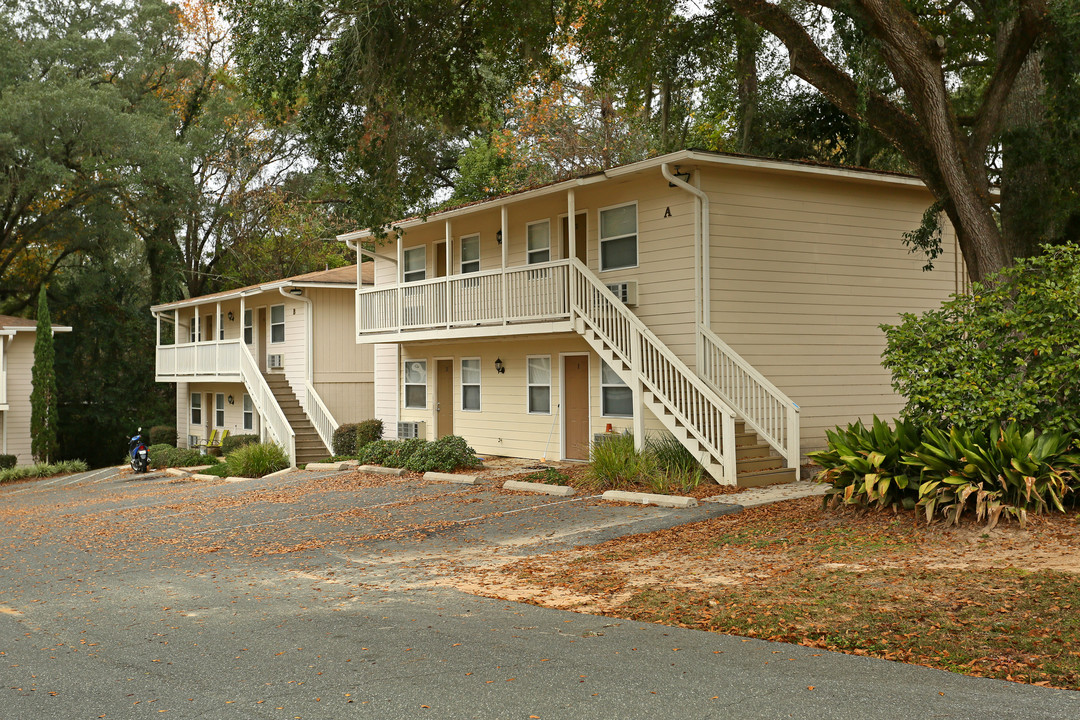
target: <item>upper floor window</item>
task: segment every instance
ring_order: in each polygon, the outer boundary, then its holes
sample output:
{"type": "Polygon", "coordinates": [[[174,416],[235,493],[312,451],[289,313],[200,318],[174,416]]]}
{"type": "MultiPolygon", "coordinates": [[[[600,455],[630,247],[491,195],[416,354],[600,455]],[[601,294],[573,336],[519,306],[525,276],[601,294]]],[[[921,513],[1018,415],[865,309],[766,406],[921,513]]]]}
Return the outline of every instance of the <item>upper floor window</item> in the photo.
{"type": "Polygon", "coordinates": [[[527,229],[527,263],[531,264],[547,262],[550,260],[550,224],[548,220],[544,220],[528,224],[527,229]]]}
{"type": "Polygon", "coordinates": [[[285,305],[279,305],[271,306],[270,311],[270,317],[271,343],[283,343],[285,340],[285,305]]]}
{"type": "Polygon", "coordinates": [[[218,330],[219,328],[218,337],[219,340],[225,340],[224,316],[222,313],[218,313],[218,330]]]}
{"type": "Polygon", "coordinates": [[[404,282],[415,282],[424,280],[426,277],[426,246],[421,246],[417,247],[404,249],[404,282]]]}
{"type": "Polygon", "coordinates": [[[479,234],[461,238],[460,245],[460,274],[479,272],[480,268],[480,239],[479,234]]]}
{"type": "Polygon", "coordinates": [[[189,327],[189,342],[193,343],[197,341],[196,324],[198,318],[197,311],[192,318],[191,323],[189,327]]]}
{"type": "Polygon", "coordinates": [[[600,219],[600,270],[608,270],[636,267],[638,263],[637,252],[637,211],[636,202],[626,205],[601,210],[599,215],[600,219]]]}
{"type": "Polygon", "coordinates": [[[245,344],[251,345],[253,342],[253,313],[252,309],[245,309],[243,320],[243,335],[245,344]]]}

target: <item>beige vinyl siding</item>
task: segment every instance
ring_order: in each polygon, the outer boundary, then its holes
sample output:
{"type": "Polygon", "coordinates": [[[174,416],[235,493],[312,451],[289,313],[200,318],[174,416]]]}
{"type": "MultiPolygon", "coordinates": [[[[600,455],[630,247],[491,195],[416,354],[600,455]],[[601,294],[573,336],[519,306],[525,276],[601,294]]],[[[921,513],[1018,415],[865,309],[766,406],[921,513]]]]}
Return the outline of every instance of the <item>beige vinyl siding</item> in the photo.
{"type": "Polygon", "coordinates": [[[313,303],[313,387],[338,423],[357,422],[374,417],[374,351],[371,343],[357,344],[355,340],[355,294],[351,289],[306,289],[313,303]]]}
{"type": "MultiPolygon", "coordinates": [[[[427,439],[435,439],[436,359],[453,358],[453,382],[454,434],[462,436],[480,455],[557,459],[563,457],[562,376],[562,356],[589,354],[590,418],[590,434],[603,433],[609,423],[614,433],[632,429],[633,418],[608,418],[601,415],[600,359],[579,336],[563,334],[541,337],[522,337],[500,341],[402,345],[401,363],[411,359],[425,359],[428,364],[427,407],[423,409],[404,408],[403,387],[397,391],[401,421],[421,421],[426,423],[427,439]],[[526,388],[527,357],[551,356],[551,410],[549,414],[529,413],[526,388]],[[479,412],[461,410],[461,358],[479,358],[481,374],[481,408],[479,412]],[[494,363],[497,357],[503,361],[506,373],[497,374],[494,363]]],[[[656,432],[662,428],[658,420],[646,409],[645,422],[647,431],[656,432]]]]}
{"type": "Polygon", "coordinates": [[[801,406],[802,454],[823,447],[825,430],[861,417],[894,416],[903,402],[891,390],[889,373],[879,364],[885,340],[877,325],[896,322],[901,312],[920,312],[936,307],[955,289],[955,256],[952,232],[947,232],[942,242],[946,253],[935,261],[935,271],[922,272],[923,256],[910,254],[901,242],[902,234],[918,226],[931,197],[917,188],[872,185],[827,178],[710,168],[703,173],[702,186],[710,193],[712,330],[801,406]]]}
{"type": "Polygon", "coordinates": [[[17,332],[10,340],[0,339],[6,342],[4,353],[7,370],[7,396],[8,410],[4,412],[4,429],[6,433],[6,454],[16,455],[18,465],[32,464],[31,433],[31,411],[30,396],[32,389],[33,348],[36,338],[36,332],[17,332]]]}
{"type": "Polygon", "coordinates": [[[189,411],[190,400],[189,396],[190,391],[188,382],[176,382],[176,406],[177,410],[175,427],[177,428],[177,448],[188,448],[188,433],[186,429],[189,425],[190,416],[189,411]]]}
{"type": "Polygon", "coordinates": [[[397,344],[373,344],[373,359],[375,370],[374,397],[374,417],[383,421],[384,438],[397,438],[397,423],[399,419],[398,397],[399,377],[399,352],[397,344]]]}
{"type": "Polygon", "coordinates": [[[185,444],[189,435],[197,436],[202,440],[206,439],[207,418],[210,419],[211,430],[227,429],[230,435],[252,434],[258,431],[260,421],[256,411],[255,430],[249,431],[243,429],[243,396],[247,391],[242,383],[189,383],[185,393],[182,397],[178,394],[177,403],[178,407],[178,445],[182,440],[185,444]],[[198,426],[192,426],[190,422],[190,413],[186,412],[189,404],[189,398],[191,393],[199,393],[203,394],[202,423],[198,426]],[[225,424],[220,426],[216,423],[216,393],[223,393],[226,397],[225,408],[225,424]],[[227,400],[229,395],[233,395],[234,403],[230,405],[227,400]],[[186,413],[181,417],[179,409],[182,404],[186,413]],[[206,393],[210,393],[209,403],[206,393]]]}
{"type": "Polygon", "coordinates": [[[279,295],[281,303],[275,298],[267,298],[267,324],[266,333],[268,354],[283,354],[283,370],[274,372],[283,372],[302,407],[306,404],[305,380],[306,376],[306,354],[307,332],[306,305],[301,301],[279,295]],[[284,303],[285,321],[285,339],[283,343],[271,343],[271,307],[284,303]]]}

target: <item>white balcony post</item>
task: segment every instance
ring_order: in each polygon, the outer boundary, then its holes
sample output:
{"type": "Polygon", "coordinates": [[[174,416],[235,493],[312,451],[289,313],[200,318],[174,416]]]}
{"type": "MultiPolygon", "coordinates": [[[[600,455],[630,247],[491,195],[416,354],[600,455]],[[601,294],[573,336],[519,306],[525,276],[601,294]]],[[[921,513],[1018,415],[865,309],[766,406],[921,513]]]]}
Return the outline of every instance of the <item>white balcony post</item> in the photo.
{"type": "Polygon", "coordinates": [[[174,309],[173,317],[174,335],[174,345],[179,344],[180,340],[179,331],[179,308],[174,309]]]}
{"type": "Polygon", "coordinates": [[[501,206],[501,231],[502,242],[500,247],[501,251],[501,272],[500,276],[501,298],[501,313],[503,320],[503,324],[507,324],[508,308],[508,294],[506,274],[509,238],[508,227],[508,209],[505,204],[501,206]]]}
{"type": "Polygon", "coordinates": [[[576,202],[575,191],[572,187],[567,194],[568,218],[568,250],[569,258],[576,258],[576,202]]]}
{"type": "Polygon", "coordinates": [[[445,221],[445,255],[446,273],[444,289],[445,293],[445,315],[446,327],[450,329],[451,323],[451,307],[450,278],[452,274],[452,224],[450,220],[445,221]]]}
{"type": "Polygon", "coordinates": [[[220,301],[217,301],[215,309],[215,319],[213,327],[213,331],[217,337],[211,338],[215,343],[215,374],[220,373],[221,363],[220,354],[221,348],[219,341],[223,334],[221,307],[220,301]]]}
{"type": "Polygon", "coordinates": [[[194,316],[193,320],[195,329],[195,342],[197,343],[202,340],[200,317],[198,306],[193,307],[194,316]]]}
{"type": "MultiPolygon", "coordinates": [[[[244,295],[240,295],[240,308],[239,312],[240,328],[240,337],[241,345],[245,344],[244,334],[245,310],[245,299],[244,295]]],[[[254,326],[253,328],[253,335],[254,333],[254,326]]]]}
{"type": "Polygon", "coordinates": [[[156,322],[156,346],[159,347],[161,346],[161,321],[160,314],[155,312],[154,315],[156,322]]]}
{"type": "Polygon", "coordinates": [[[395,234],[396,244],[397,266],[396,306],[397,320],[397,326],[399,330],[403,327],[405,318],[404,311],[404,293],[402,287],[404,280],[404,250],[400,233],[395,234]]]}

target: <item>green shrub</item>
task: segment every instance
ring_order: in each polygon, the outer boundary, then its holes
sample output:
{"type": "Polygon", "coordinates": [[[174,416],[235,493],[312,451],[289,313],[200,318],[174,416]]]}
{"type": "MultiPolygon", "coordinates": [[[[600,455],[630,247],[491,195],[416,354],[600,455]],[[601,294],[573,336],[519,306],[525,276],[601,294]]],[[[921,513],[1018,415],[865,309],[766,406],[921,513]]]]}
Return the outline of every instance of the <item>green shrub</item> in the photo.
{"type": "MultiPolygon", "coordinates": [[[[421,473],[430,471],[451,472],[460,468],[470,468],[482,466],[480,461],[473,450],[461,436],[448,435],[431,442],[420,441],[400,466],[408,470],[421,473]]],[[[416,441],[406,440],[403,444],[416,441]]]]}
{"type": "Polygon", "coordinates": [[[604,438],[592,445],[591,454],[592,460],[582,482],[585,486],[594,490],[622,489],[648,483],[649,479],[657,470],[656,460],[650,453],[636,451],[633,434],[625,433],[604,438]]]}
{"type": "Polygon", "coordinates": [[[563,473],[553,467],[547,467],[542,470],[526,475],[523,479],[527,481],[563,486],[567,485],[571,479],[569,475],[563,473]]]}
{"type": "Polygon", "coordinates": [[[191,449],[177,448],[167,445],[152,445],[148,448],[148,452],[152,469],[160,469],[174,467],[187,467],[211,464],[218,462],[216,458],[208,455],[204,455],[197,450],[191,449]]]}
{"type": "Polygon", "coordinates": [[[228,463],[222,462],[213,465],[200,471],[200,474],[210,475],[220,477],[228,477],[231,475],[228,463]]]}
{"type": "Polygon", "coordinates": [[[399,468],[403,468],[414,453],[427,444],[428,440],[417,438],[408,439],[395,441],[391,451],[382,464],[387,467],[399,468]]]}
{"type": "Polygon", "coordinates": [[[386,459],[396,446],[398,441],[392,440],[377,440],[364,447],[358,454],[358,461],[362,464],[379,465],[383,465],[386,459]]]}
{"type": "Polygon", "coordinates": [[[14,468],[17,463],[17,456],[9,454],[2,454],[0,457],[0,470],[14,468]]]}
{"type": "Polygon", "coordinates": [[[356,436],[356,453],[370,443],[382,439],[384,428],[382,420],[376,419],[370,419],[362,422],[357,425],[356,436]]]}
{"type": "Polygon", "coordinates": [[[229,470],[229,474],[241,477],[260,477],[290,467],[290,462],[287,454],[279,445],[272,443],[256,443],[243,446],[229,454],[226,459],[229,470]]]}
{"type": "Polygon", "coordinates": [[[696,457],[671,433],[663,432],[646,437],[646,449],[654,458],[658,472],[650,478],[650,484],[655,492],[666,493],[676,490],[681,491],[691,490],[699,486],[705,477],[705,469],[696,457]]]}
{"type": "Polygon", "coordinates": [[[151,427],[148,434],[148,441],[150,445],[168,445],[175,448],[177,444],[177,431],[175,426],[160,425],[151,427]]]}
{"type": "Polygon", "coordinates": [[[971,294],[955,297],[940,308],[917,316],[905,313],[899,326],[882,325],[887,343],[882,362],[892,373],[893,388],[908,400],[903,415],[923,425],[976,427],[1016,419],[1033,428],[1065,429],[1069,419],[1080,417],[1080,246],[1046,246],[1041,256],[1023,259],[973,287],[971,294]]]}
{"type": "Polygon", "coordinates": [[[227,455],[237,449],[246,445],[259,442],[259,436],[255,434],[240,434],[238,435],[230,435],[221,443],[221,451],[223,455],[227,455]]]}
{"type": "Polygon", "coordinates": [[[857,505],[896,506],[913,509],[919,497],[919,471],[903,462],[920,447],[922,436],[915,423],[897,420],[894,428],[875,416],[870,429],[865,428],[859,420],[845,429],[839,428],[827,432],[828,450],[809,453],[809,458],[824,469],[815,478],[831,485],[823,499],[826,504],[831,501],[857,505]]]}
{"type": "Polygon", "coordinates": [[[332,448],[334,455],[349,456],[355,456],[357,453],[357,432],[359,425],[358,423],[347,423],[339,426],[335,431],[332,438],[332,448]]]}

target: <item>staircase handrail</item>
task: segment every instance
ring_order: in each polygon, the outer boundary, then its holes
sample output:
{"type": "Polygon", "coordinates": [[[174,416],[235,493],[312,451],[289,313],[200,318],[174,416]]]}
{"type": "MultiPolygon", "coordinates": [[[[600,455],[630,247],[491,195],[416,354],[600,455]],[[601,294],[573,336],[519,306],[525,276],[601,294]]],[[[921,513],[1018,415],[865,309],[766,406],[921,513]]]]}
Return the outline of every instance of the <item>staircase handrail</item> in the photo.
{"type": "Polygon", "coordinates": [[[702,340],[703,356],[699,364],[699,374],[706,383],[737,412],[744,422],[785,458],[789,467],[798,467],[801,453],[799,435],[799,406],[709,328],[699,325],[698,330],[702,340]],[[731,374],[722,371],[714,357],[724,360],[736,368],[745,382],[739,387],[725,387],[724,377],[731,374]]]}
{"type": "Polygon", "coordinates": [[[336,420],[310,381],[305,379],[306,402],[304,408],[305,413],[327,448],[333,455],[333,436],[340,425],[336,420]]]}
{"type": "Polygon", "coordinates": [[[273,440],[283,447],[288,454],[291,468],[296,466],[295,432],[292,428],[268,384],[259,369],[254,358],[246,344],[242,342],[240,366],[242,379],[248,390],[256,410],[269,430],[273,440]]]}
{"type": "MultiPolygon", "coordinates": [[[[684,363],[577,258],[571,258],[571,266],[574,270],[571,286],[571,311],[589,325],[597,334],[602,336],[615,353],[630,367],[635,376],[721,464],[728,479],[734,483],[735,473],[734,410],[684,363]],[[630,357],[620,345],[620,341],[605,330],[600,319],[591,317],[578,292],[580,280],[584,280],[595,295],[603,300],[605,312],[615,312],[631,328],[631,337],[622,339],[630,342],[630,357]],[[647,356],[648,352],[660,356],[675,372],[683,391],[675,394],[663,386],[659,377],[654,377],[642,365],[656,366],[647,356]],[[719,415],[719,426],[708,417],[704,423],[693,422],[692,415],[701,415],[704,408],[712,416],[719,415]]],[[[660,375],[661,367],[652,367],[660,375]]]]}

